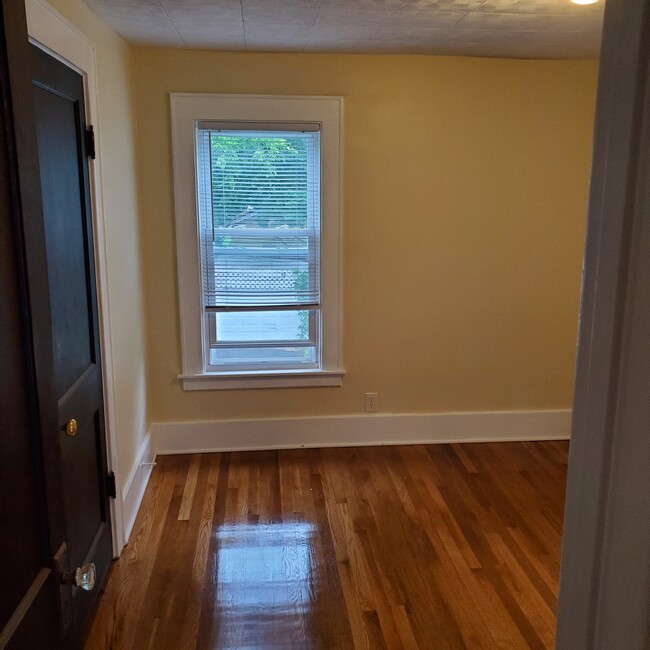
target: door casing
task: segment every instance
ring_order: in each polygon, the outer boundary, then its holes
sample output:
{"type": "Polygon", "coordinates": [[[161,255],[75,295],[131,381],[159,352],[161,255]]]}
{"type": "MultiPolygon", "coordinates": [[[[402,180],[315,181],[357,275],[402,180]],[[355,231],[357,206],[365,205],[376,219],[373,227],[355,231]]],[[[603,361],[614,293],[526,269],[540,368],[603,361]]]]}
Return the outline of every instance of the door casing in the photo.
{"type": "Polygon", "coordinates": [[[650,437],[647,430],[650,419],[650,191],[650,3],[646,0],[607,0],[605,11],[581,305],[577,364],[559,590],[557,649],[610,648],[638,649],[650,647],[650,437]]]}

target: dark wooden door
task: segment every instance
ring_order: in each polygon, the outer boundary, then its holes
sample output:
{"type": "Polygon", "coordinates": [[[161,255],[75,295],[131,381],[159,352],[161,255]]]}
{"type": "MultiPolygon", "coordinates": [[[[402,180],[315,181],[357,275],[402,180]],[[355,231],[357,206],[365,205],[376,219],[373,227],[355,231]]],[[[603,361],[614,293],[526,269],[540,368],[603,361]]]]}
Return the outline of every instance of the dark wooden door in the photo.
{"type": "Polygon", "coordinates": [[[92,232],[86,152],[82,79],[72,71],[28,44],[24,4],[13,0],[0,0],[0,576],[0,648],[31,649],[81,648],[89,618],[112,557],[111,531],[106,481],[106,461],[92,232]],[[71,584],[74,568],[92,561],[97,570],[95,591],[86,591],[71,584]],[[74,417],[79,424],[75,436],[67,435],[66,425],[74,417]]]}
{"type": "Polygon", "coordinates": [[[75,587],[63,596],[65,602],[64,631],[71,644],[75,645],[84,633],[98,593],[112,559],[112,539],[109,503],[101,366],[87,150],[83,79],[79,74],[36,47],[31,45],[33,102],[35,114],[51,317],[54,389],[57,405],[62,484],[66,529],[67,556],[63,562],[72,569],[92,562],[96,569],[96,588],[90,592],[75,587]]]}
{"type": "MultiPolygon", "coordinates": [[[[27,323],[21,303],[24,280],[18,254],[20,238],[11,209],[12,203],[7,185],[4,181],[0,186],[0,355],[0,516],[0,572],[3,578],[0,593],[0,647],[46,647],[58,634],[55,575],[52,569],[46,528],[47,520],[44,505],[44,490],[40,468],[42,457],[39,442],[38,421],[34,416],[36,408],[30,389],[30,375],[31,359],[29,342],[25,335],[27,323]]],[[[0,159],[0,178],[7,180],[7,158],[3,155],[0,159]]],[[[4,133],[0,133],[0,146],[4,155],[7,150],[4,133]]]]}
{"type": "Polygon", "coordinates": [[[23,260],[24,247],[20,198],[16,188],[17,165],[11,106],[12,101],[7,62],[7,44],[4,38],[5,30],[11,23],[0,6],[0,337],[0,576],[0,648],[41,647],[56,646],[58,635],[57,590],[47,529],[46,493],[42,468],[42,449],[36,396],[34,390],[34,362],[25,297],[28,285],[23,260]]]}
{"type": "Polygon", "coordinates": [[[0,648],[58,648],[62,645],[59,602],[59,576],[54,557],[65,536],[61,502],[59,452],[51,388],[51,334],[38,169],[29,75],[29,56],[23,4],[9,0],[0,0],[0,576],[0,648]],[[35,261],[27,267],[28,255],[35,261]]]}

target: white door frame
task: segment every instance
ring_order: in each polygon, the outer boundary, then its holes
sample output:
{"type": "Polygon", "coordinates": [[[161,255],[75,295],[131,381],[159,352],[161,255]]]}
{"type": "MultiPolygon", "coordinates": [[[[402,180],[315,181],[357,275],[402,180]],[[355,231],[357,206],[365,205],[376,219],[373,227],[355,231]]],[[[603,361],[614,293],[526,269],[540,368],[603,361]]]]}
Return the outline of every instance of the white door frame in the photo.
{"type": "Polygon", "coordinates": [[[556,647],[560,650],[648,648],[650,636],[650,440],[647,427],[650,420],[650,156],[650,3],[646,0],[612,0],[605,7],[582,294],[579,341],[561,563],[556,647]]]}
{"type": "Polygon", "coordinates": [[[25,0],[28,31],[30,41],[82,75],[84,80],[86,121],[95,127],[97,157],[93,160],[89,158],[90,185],[98,304],[106,435],[108,470],[115,472],[116,498],[111,500],[111,510],[114,557],[118,557],[125,543],[121,483],[119,475],[119,454],[116,430],[112,344],[109,302],[109,282],[107,264],[103,192],[97,87],[96,57],[94,45],[66,19],[43,0],[25,0]]]}

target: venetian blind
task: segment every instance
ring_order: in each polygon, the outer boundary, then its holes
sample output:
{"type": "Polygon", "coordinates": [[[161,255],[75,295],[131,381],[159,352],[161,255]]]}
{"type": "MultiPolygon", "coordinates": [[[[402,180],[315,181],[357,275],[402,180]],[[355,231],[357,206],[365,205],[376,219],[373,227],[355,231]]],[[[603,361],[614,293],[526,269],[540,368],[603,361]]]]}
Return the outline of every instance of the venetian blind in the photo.
{"type": "Polygon", "coordinates": [[[314,309],[320,306],[320,133],[318,124],[279,125],[199,122],[196,132],[197,174],[197,199],[199,215],[203,304],[206,311],[262,310],[269,309],[314,309]]]}

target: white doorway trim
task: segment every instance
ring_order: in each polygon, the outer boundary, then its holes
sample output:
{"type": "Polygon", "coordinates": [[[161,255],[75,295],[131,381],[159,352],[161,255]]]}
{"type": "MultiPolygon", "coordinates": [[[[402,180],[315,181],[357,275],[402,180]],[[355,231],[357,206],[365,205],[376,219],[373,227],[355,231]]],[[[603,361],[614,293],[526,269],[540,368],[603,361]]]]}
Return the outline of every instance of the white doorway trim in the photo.
{"type": "Polygon", "coordinates": [[[606,3],[604,19],[598,88],[582,291],[571,444],[569,458],[560,573],[556,646],[558,650],[593,648],[650,648],[650,437],[647,430],[650,419],[650,179],[650,3],[646,0],[620,0],[606,3]]]}
{"type": "Polygon", "coordinates": [[[107,265],[100,136],[98,126],[99,121],[97,91],[96,57],[94,45],[66,19],[43,0],[25,0],[28,30],[30,41],[81,74],[84,80],[86,104],[86,121],[95,127],[97,158],[89,160],[91,202],[94,233],[94,245],[98,301],[100,341],[102,357],[102,370],[106,432],[108,469],[116,474],[116,498],[111,500],[111,510],[114,556],[118,557],[125,543],[121,483],[119,475],[119,450],[115,427],[116,417],[115,405],[111,327],[109,304],[109,285],[107,265]]]}

